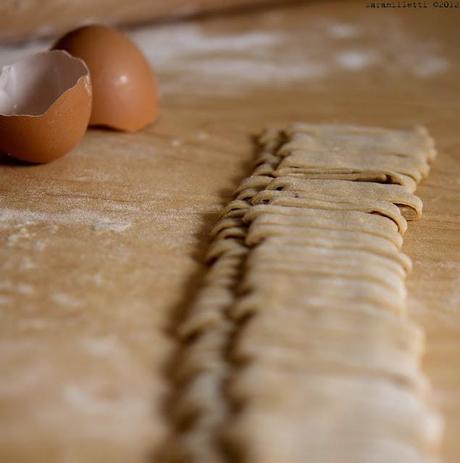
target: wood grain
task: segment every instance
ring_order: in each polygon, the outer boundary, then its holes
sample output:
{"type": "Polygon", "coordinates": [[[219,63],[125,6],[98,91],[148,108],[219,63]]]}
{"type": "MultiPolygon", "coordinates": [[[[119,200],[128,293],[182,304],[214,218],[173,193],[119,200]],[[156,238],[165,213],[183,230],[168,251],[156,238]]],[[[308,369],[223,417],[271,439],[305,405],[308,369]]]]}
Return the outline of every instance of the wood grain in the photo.
{"type": "Polygon", "coordinates": [[[154,0],[136,0],[128,2],[124,0],[99,0],[95,2],[91,0],[73,0],[65,2],[65,9],[61,0],[23,0],[19,2],[15,0],[3,0],[0,4],[0,41],[15,41],[61,34],[82,24],[91,23],[118,24],[130,24],[143,23],[147,21],[185,17],[213,12],[226,12],[240,8],[255,6],[265,3],[274,3],[269,0],[170,0],[166,2],[154,0]]]}
{"type": "MultiPolygon", "coordinates": [[[[131,135],[91,130],[74,153],[49,165],[28,167],[2,157],[0,192],[1,286],[0,297],[0,458],[1,462],[57,461],[141,461],[160,450],[170,427],[167,401],[176,347],[171,331],[200,285],[207,236],[221,204],[227,202],[235,185],[249,172],[254,149],[253,138],[263,127],[283,125],[295,121],[352,123],[392,127],[426,125],[438,144],[439,156],[428,179],[416,190],[424,202],[424,218],[411,226],[405,237],[405,250],[414,260],[414,271],[408,281],[411,316],[426,329],[427,345],[424,368],[433,383],[436,402],[447,420],[443,451],[446,463],[455,463],[460,452],[460,374],[457,367],[460,357],[460,313],[459,309],[460,229],[460,134],[456,124],[460,86],[458,10],[371,10],[356,2],[315,4],[188,23],[210,46],[199,51],[184,44],[183,54],[168,48],[168,58],[154,60],[163,88],[161,120],[143,133],[131,135]]],[[[181,24],[160,27],[144,44],[153,58],[161,37],[183,31],[181,24]]]]}

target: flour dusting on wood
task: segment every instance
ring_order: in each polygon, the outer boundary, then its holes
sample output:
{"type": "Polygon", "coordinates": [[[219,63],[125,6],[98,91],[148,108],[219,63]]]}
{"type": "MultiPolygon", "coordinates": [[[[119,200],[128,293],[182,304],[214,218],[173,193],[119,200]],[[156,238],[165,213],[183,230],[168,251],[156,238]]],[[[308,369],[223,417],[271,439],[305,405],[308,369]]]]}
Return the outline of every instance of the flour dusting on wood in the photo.
{"type": "Polygon", "coordinates": [[[31,232],[25,227],[40,223],[65,225],[69,226],[78,225],[90,227],[95,230],[104,231],[123,232],[132,226],[133,222],[112,216],[107,213],[100,213],[95,211],[80,209],[70,209],[64,212],[43,212],[24,209],[18,209],[4,208],[0,210],[0,229],[5,228],[11,230],[15,230],[15,226],[20,226],[19,230],[11,233],[8,238],[8,244],[12,245],[16,244],[23,239],[27,239],[31,238],[31,232]]]}
{"type": "MultiPolygon", "coordinates": [[[[293,25],[289,35],[283,26],[283,12],[266,14],[262,23],[265,27],[258,30],[248,28],[232,32],[215,27],[211,33],[196,22],[139,27],[128,33],[141,48],[160,76],[160,86],[163,94],[176,94],[186,92],[213,94],[232,94],[246,92],[258,87],[268,85],[288,85],[294,82],[313,82],[335,76],[337,73],[350,72],[354,73],[372,68],[380,72],[422,79],[430,79],[446,72],[452,66],[438,42],[416,35],[407,30],[398,16],[362,20],[358,18],[353,22],[340,22],[331,17],[311,17],[300,25],[293,25]]],[[[49,46],[49,41],[27,43],[21,46],[0,46],[0,65],[16,60],[23,55],[39,51],[49,46]]]]}
{"type": "Polygon", "coordinates": [[[295,82],[312,82],[331,77],[342,72],[355,72],[373,68],[384,73],[407,75],[414,78],[428,79],[448,71],[450,64],[439,44],[434,40],[418,37],[408,32],[396,16],[390,20],[360,21],[345,23],[327,17],[312,18],[300,27],[294,25],[289,34],[278,26],[277,18],[271,14],[267,16],[267,27],[256,32],[251,29],[230,33],[215,28],[211,34],[194,23],[137,29],[130,34],[144,51],[159,73],[168,76],[160,83],[163,93],[176,93],[193,88],[193,92],[220,93],[239,93],[269,84],[276,85],[289,84],[295,82]],[[388,39],[384,41],[380,39],[384,30],[388,39]]]}

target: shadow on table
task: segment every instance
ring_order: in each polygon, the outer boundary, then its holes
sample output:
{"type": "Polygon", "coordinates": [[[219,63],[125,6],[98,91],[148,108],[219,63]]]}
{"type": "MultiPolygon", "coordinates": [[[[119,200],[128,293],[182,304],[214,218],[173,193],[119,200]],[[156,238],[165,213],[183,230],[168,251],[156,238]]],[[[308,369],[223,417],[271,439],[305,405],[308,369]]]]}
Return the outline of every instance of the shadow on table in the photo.
{"type": "MultiPolygon", "coordinates": [[[[169,323],[166,329],[169,337],[173,339],[175,346],[174,351],[163,367],[163,374],[169,386],[171,391],[165,401],[162,412],[164,418],[169,424],[169,434],[160,449],[151,456],[150,462],[165,463],[171,461],[170,452],[175,450],[178,445],[177,438],[183,429],[183,423],[178,423],[174,417],[175,406],[181,396],[183,385],[177,379],[176,372],[193,339],[181,340],[177,331],[183,321],[187,319],[190,308],[204,285],[204,281],[207,271],[207,265],[205,261],[205,257],[210,246],[211,242],[209,238],[211,230],[217,222],[220,212],[203,214],[201,218],[201,226],[199,231],[195,234],[198,244],[193,257],[200,263],[200,267],[188,280],[185,284],[182,291],[183,296],[172,312],[169,323]]],[[[241,173],[233,182],[234,188],[223,190],[219,193],[220,202],[223,206],[233,199],[236,186],[252,171],[254,161],[259,149],[255,142],[251,158],[242,165],[241,173]]]]}

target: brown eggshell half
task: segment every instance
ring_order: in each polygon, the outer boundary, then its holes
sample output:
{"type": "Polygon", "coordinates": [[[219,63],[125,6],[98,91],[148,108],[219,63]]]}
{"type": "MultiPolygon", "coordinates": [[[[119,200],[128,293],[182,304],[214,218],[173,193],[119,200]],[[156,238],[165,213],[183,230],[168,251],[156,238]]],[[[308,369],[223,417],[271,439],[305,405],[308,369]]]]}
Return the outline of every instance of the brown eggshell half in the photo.
{"type": "Polygon", "coordinates": [[[141,51],[126,35],[114,28],[98,25],[91,25],[82,27],[70,32],[57,41],[53,48],[66,50],[71,54],[84,60],[90,71],[93,93],[93,104],[90,125],[101,125],[124,131],[133,132],[141,129],[155,120],[158,112],[157,85],[152,69],[141,51]]]}
{"type": "Polygon", "coordinates": [[[57,50],[35,54],[14,64],[3,67],[0,74],[0,151],[21,160],[33,163],[45,163],[61,157],[70,151],[79,143],[87,128],[91,114],[92,93],[88,68],[83,61],[70,55],[66,52],[57,50]]]}

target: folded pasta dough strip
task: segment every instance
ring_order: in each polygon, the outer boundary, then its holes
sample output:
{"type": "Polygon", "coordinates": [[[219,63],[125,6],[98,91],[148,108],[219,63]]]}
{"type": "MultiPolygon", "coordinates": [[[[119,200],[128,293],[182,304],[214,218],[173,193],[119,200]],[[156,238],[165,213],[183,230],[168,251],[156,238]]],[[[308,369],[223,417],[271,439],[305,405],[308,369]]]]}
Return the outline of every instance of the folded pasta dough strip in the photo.
{"type": "Polygon", "coordinates": [[[173,460],[180,462],[308,463],[435,463],[438,449],[443,422],[431,404],[431,386],[419,367],[425,341],[422,331],[407,318],[405,277],[411,269],[411,261],[400,249],[408,221],[421,217],[422,203],[413,193],[416,183],[426,176],[437,151],[425,128],[394,130],[346,125],[294,124],[281,130],[267,130],[260,138],[261,149],[252,175],[243,180],[214,228],[207,259],[209,267],[204,284],[178,331],[184,342],[177,369],[180,386],[175,405],[176,430],[173,460]]]}

